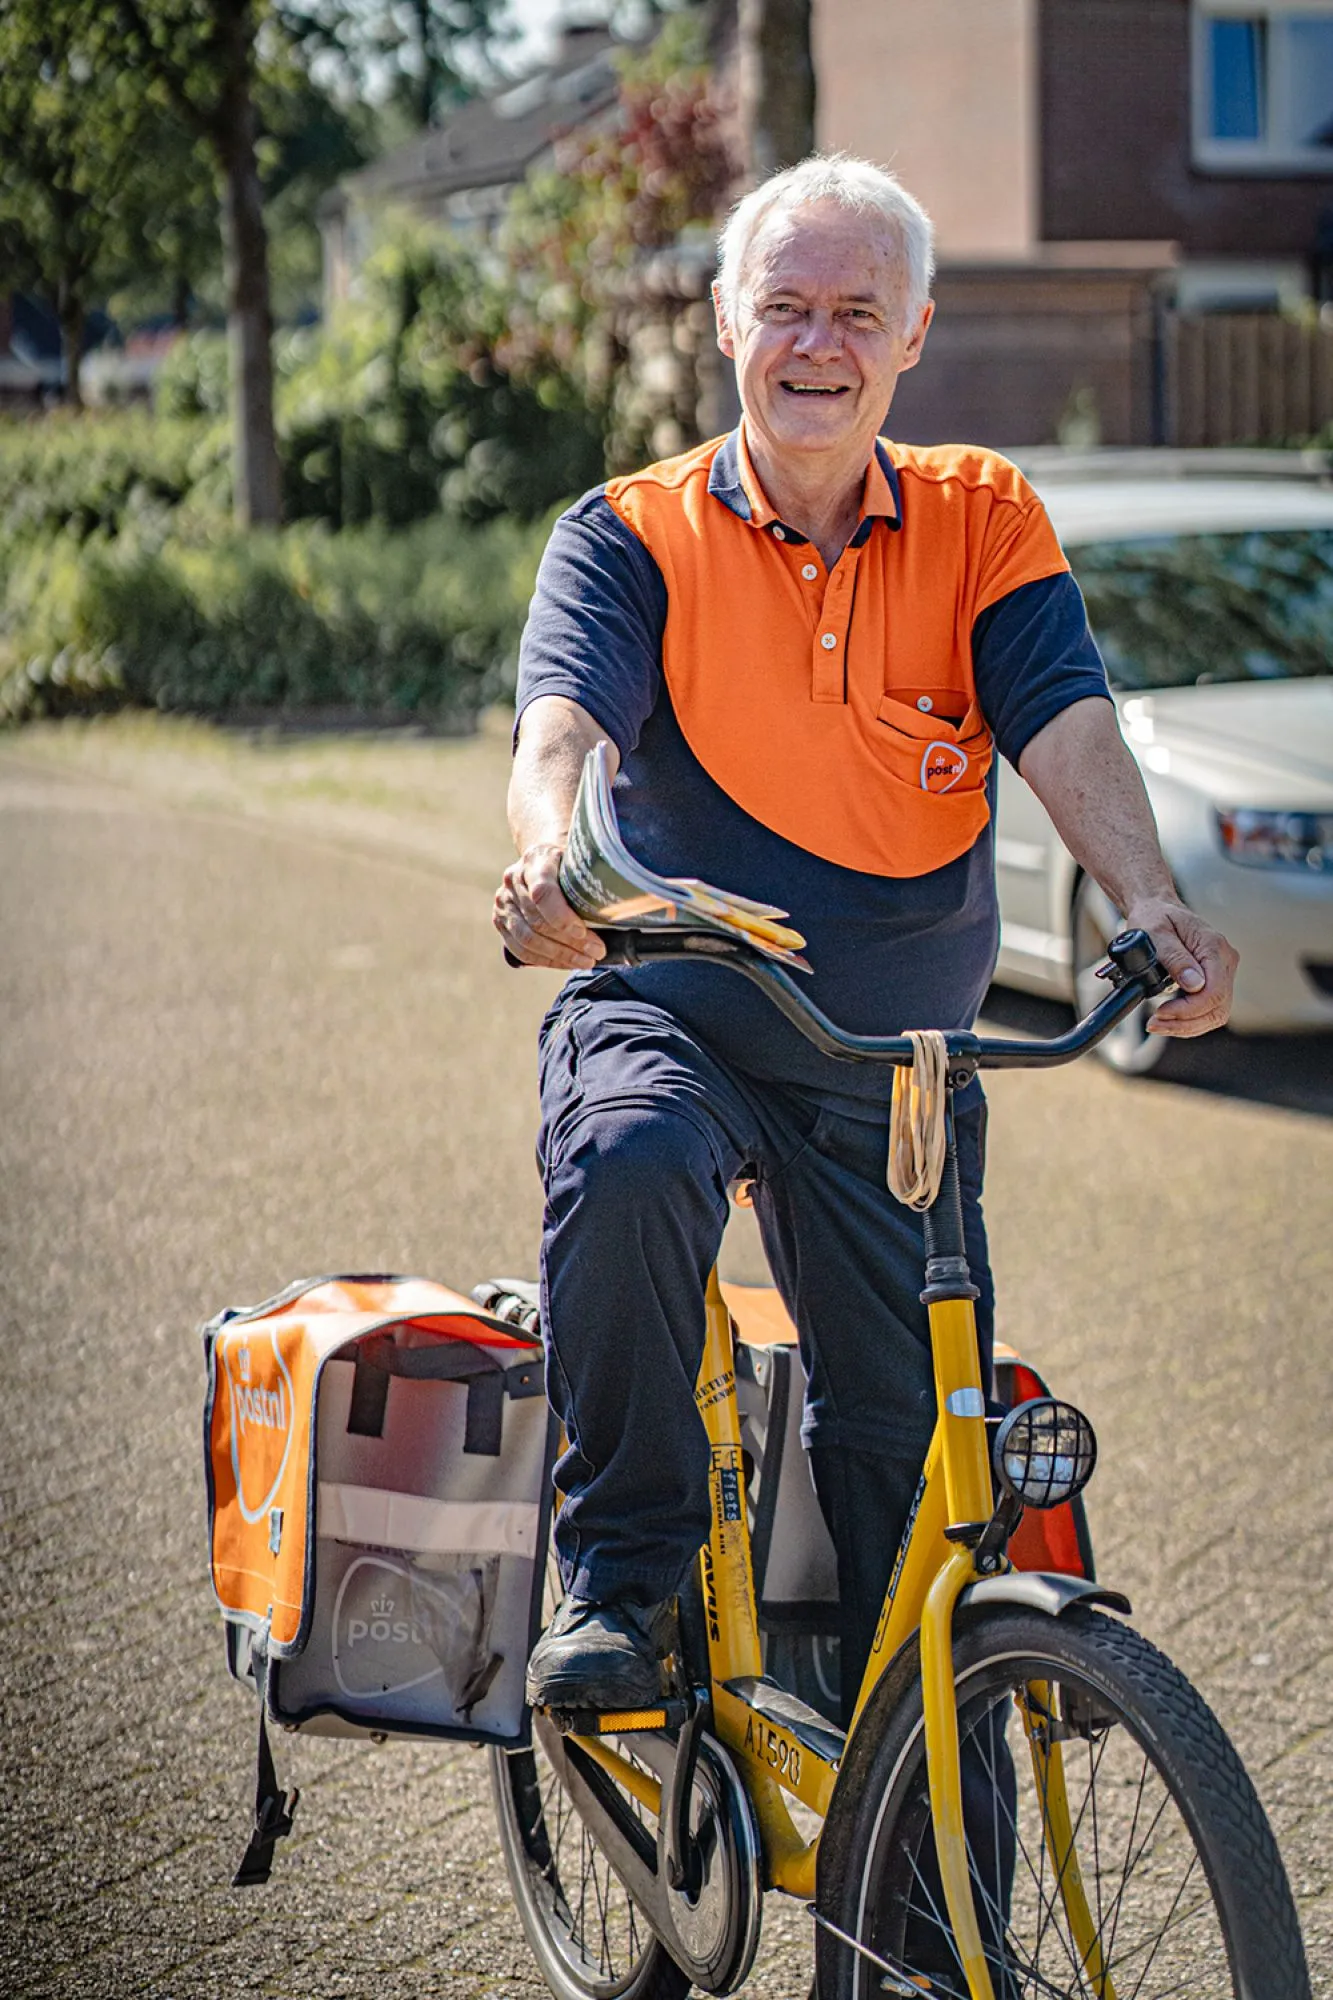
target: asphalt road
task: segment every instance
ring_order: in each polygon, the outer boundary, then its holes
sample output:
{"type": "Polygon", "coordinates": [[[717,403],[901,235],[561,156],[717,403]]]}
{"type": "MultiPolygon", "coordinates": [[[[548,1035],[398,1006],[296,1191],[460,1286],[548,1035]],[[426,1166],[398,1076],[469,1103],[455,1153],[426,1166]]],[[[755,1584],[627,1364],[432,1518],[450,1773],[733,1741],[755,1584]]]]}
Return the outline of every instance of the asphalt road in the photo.
{"type": "MultiPolygon", "coordinates": [[[[0,745],[0,1773],[8,1809],[0,1870],[0,1993],[198,2000],[250,1994],[348,2000],[539,1995],[508,1901],[479,1752],[425,1745],[372,1748],[281,1738],[282,1770],[305,1790],[296,1829],[266,1890],[230,1890],[251,1807],[253,1702],[226,1677],[205,1562],[197,1321],[221,1305],[262,1299],[294,1276],[336,1269],[423,1271],[465,1288],[488,1273],[532,1270],[540,1205],[532,1158],[531,1040],[551,982],[502,971],[487,927],[488,879],[502,856],[503,742],[378,749],[349,776],[278,747],[107,755],[47,733],[0,745]]],[[[1333,1995],[1333,1656],[1329,1354],[1333,1304],[1333,1076],[1327,1044],[1223,1045],[1173,1083],[1124,1084],[1091,1063],[1040,1079],[1006,1076],[994,1086],[989,1209],[1006,1333],[1091,1412],[1104,1448],[1090,1507],[1102,1574],[1133,1594],[1139,1623],[1200,1683],[1249,1761],[1286,1853],[1322,1995],[1333,1995]]],[[[800,1996],[808,1980],[807,1920],[771,1898],[756,1996],[800,1996]]],[[[743,1228],[728,1251],[735,1275],[760,1275],[743,1228]]]]}

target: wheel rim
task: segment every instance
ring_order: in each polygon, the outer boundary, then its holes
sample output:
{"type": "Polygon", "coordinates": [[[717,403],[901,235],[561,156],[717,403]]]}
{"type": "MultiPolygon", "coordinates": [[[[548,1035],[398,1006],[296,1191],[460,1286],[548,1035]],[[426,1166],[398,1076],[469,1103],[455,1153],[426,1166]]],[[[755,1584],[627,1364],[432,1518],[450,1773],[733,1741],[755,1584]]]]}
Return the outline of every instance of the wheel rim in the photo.
{"type": "MultiPolygon", "coordinates": [[[[1072,926],[1072,941],[1075,999],[1081,1017],[1107,997],[1108,985],[1096,976],[1096,968],[1105,961],[1108,942],[1123,928],[1123,919],[1104,892],[1088,878],[1084,878],[1075,897],[1072,926]]],[[[1146,1002],[1121,1021],[1098,1046],[1097,1053],[1113,1068],[1124,1074],[1142,1074],[1154,1068],[1166,1050],[1163,1038],[1148,1034],[1147,1027],[1158,1003],[1146,1002]]]]}
{"type": "MultiPolygon", "coordinates": [[[[969,1852],[978,1918],[997,2000],[1097,2000],[1110,1990],[1121,2000],[1231,2000],[1235,1990],[1227,1942],[1206,1871],[1185,1813],[1152,1758],[1122,1719],[1111,1719],[1106,1698],[1079,1673],[1029,1657],[1015,1660],[998,1676],[994,1660],[959,1678],[960,1728],[994,1801],[990,1830],[972,1825],[969,1852]],[[1041,1731],[1054,1726],[1060,1744],[1076,1858],[1095,1945],[1077,1936],[1076,1899],[1061,1889],[1073,1877],[1069,1850],[1043,1837],[1042,1790],[1021,1717],[1026,1705],[1041,1731]],[[1001,1851],[1007,1839],[1015,1853],[1012,1891],[1002,1888],[1003,1867],[985,1849],[1001,1851]],[[1003,1741],[1011,1749],[1016,1798],[1005,1777],[1003,1741]],[[1028,1690],[1045,1690],[1034,1704],[1028,1690]]],[[[922,1980],[936,2000],[967,2000],[968,1990],[946,1921],[928,1834],[929,1812],[920,1729],[907,1749],[918,1763],[890,1833],[877,1829],[878,1860],[864,1878],[878,1885],[876,1916],[864,1909],[862,1935],[891,1964],[922,1980]]],[[[873,1972],[857,1985],[868,1994],[877,1990],[873,1972]]]]}

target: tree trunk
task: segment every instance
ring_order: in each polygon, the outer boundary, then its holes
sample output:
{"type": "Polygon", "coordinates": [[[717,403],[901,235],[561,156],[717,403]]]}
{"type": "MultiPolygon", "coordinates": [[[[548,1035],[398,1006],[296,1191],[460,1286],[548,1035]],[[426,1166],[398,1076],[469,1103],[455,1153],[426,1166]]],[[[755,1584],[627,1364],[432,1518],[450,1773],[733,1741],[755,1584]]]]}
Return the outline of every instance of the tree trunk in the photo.
{"type": "Polygon", "coordinates": [[[249,5],[222,8],[228,63],[215,139],[222,171],[222,226],[228,317],[229,380],[233,434],[234,511],[240,526],[277,525],[281,516],[281,491],[273,412],[272,330],[266,236],[255,146],[257,120],[250,88],[254,27],[249,5]]]}
{"type": "Polygon", "coordinates": [[[751,185],[807,156],[814,148],[815,83],[811,44],[811,0],[738,0],[738,83],[746,174],[751,185]]]}
{"type": "Polygon", "coordinates": [[[59,288],[57,304],[65,382],[65,399],[73,409],[82,410],[84,406],[80,380],[80,372],[86,317],[83,298],[62,282],[59,288]]]}

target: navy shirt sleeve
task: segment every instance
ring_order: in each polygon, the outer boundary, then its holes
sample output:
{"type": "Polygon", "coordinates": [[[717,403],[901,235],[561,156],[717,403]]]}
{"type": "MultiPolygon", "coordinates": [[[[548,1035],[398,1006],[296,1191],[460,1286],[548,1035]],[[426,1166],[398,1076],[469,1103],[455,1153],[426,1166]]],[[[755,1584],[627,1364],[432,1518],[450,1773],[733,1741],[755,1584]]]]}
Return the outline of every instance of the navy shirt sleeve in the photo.
{"type": "Polygon", "coordinates": [[[1068,571],[1022,585],[980,612],[971,633],[977,700],[1003,754],[1014,767],[1033,736],[1067,706],[1091,696],[1110,698],[1105,669],[1089,627],[1081,591],[1068,571]]]}
{"type": "Polygon", "coordinates": [[[623,758],[632,751],[660,693],[662,640],[668,599],[662,573],[644,545],[596,489],[559,518],[545,550],[520,647],[516,715],[538,696],[559,695],[573,700],[590,713],[615,744],[623,758]]]}

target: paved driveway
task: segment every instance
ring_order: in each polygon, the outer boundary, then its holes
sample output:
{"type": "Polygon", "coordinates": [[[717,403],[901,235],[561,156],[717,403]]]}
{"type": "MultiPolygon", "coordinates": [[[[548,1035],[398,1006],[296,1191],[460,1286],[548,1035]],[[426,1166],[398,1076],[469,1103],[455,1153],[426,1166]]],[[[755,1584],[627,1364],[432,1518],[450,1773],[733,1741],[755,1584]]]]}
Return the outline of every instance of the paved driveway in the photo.
{"type": "MultiPolygon", "coordinates": [[[[206,1578],[199,1434],[202,1363],[194,1324],[218,1305],[259,1299],[293,1276],[338,1268],[420,1270],[458,1283],[533,1266],[539,1204],[531,1156],[530,1044],[550,983],[500,968],[487,926],[488,878],[502,856],[503,742],[375,748],[362,755],[134,743],[114,734],[21,737],[0,747],[0,1694],[7,1833],[1,1858],[0,1991],[13,1996],[344,1996],[346,2000],[539,1994],[508,1906],[478,1752],[281,1740],[279,1757],[306,1797],[269,1889],[230,1892],[248,1814],[254,1705],[227,1681],[206,1578]]],[[[1104,1444],[1092,1515],[1103,1574],[1132,1591],[1142,1624],[1199,1682],[1241,1744],[1279,1830],[1316,1960],[1333,1959],[1329,1355],[1333,1291],[1333,1083],[1326,1049],[1309,1043],[1250,1062],[1238,1043],[1178,1084],[1126,1085],[1094,1067],[995,1085],[989,1205],[1007,1332],[1092,1412],[1104,1444]]],[[[772,1902],[757,1996],[798,1996],[809,1977],[805,1918],[772,1902]]],[[[735,1274],[758,1276],[753,1243],[740,1232],[728,1253],[735,1274]]]]}

